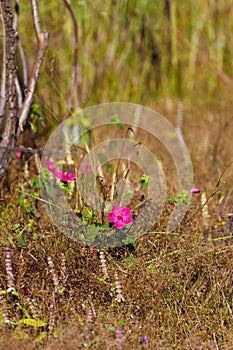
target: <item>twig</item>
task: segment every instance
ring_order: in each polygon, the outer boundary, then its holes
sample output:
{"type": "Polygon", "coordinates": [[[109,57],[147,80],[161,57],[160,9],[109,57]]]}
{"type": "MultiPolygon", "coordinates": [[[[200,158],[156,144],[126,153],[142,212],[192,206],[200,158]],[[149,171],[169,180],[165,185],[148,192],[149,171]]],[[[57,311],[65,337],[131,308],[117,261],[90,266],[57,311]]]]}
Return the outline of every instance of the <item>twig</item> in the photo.
{"type": "Polygon", "coordinates": [[[23,73],[23,87],[25,91],[27,89],[28,81],[27,69],[26,62],[26,58],[22,44],[20,38],[18,38],[18,47],[21,60],[23,73]]]}
{"type": "MultiPolygon", "coordinates": [[[[36,154],[48,154],[46,155],[50,156],[54,154],[55,154],[63,156],[64,155],[64,151],[59,151],[55,152],[51,151],[46,151],[42,149],[41,150],[39,149],[26,148],[20,147],[14,147],[8,146],[10,147],[0,145],[0,151],[3,150],[7,150],[11,152],[12,151],[22,151],[23,153],[36,154]]],[[[77,152],[71,152],[71,155],[77,155],[77,152]]],[[[83,152],[83,148],[81,147],[78,148],[81,149],[83,152]]]]}
{"type": "Polygon", "coordinates": [[[24,89],[21,88],[18,76],[18,74],[16,74],[16,82],[15,80],[17,94],[18,98],[18,109],[20,110],[21,106],[22,107],[24,96],[24,92],[27,87],[27,75],[26,60],[20,38],[17,32],[18,22],[19,13],[20,9],[19,4],[19,0],[16,0],[15,3],[15,13],[14,18],[13,27],[16,33],[17,37],[17,45],[19,50],[20,56],[22,62],[23,72],[24,89]]]}
{"type": "Polygon", "coordinates": [[[19,110],[22,106],[23,100],[23,95],[19,80],[18,76],[16,74],[15,81],[16,88],[17,94],[18,108],[19,110]]]}
{"type": "Polygon", "coordinates": [[[49,32],[43,32],[41,26],[38,8],[38,0],[31,0],[31,4],[34,23],[35,30],[37,38],[38,46],[37,54],[32,71],[32,74],[30,79],[28,88],[26,92],[25,99],[19,115],[19,127],[18,133],[23,130],[23,126],[27,118],[30,108],[37,83],[44,59],[48,45],[49,37],[49,32]]]}
{"type": "Polygon", "coordinates": [[[17,29],[18,22],[19,10],[19,0],[15,0],[15,14],[13,23],[13,27],[16,32],[17,29]]]}
{"type": "Polygon", "coordinates": [[[215,348],[216,350],[220,350],[219,349],[216,338],[215,333],[212,334],[213,336],[215,348]]]}
{"type": "Polygon", "coordinates": [[[233,182],[228,193],[226,197],[220,210],[220,213],[225,210],[226,210],[227,206],[227,204],[233,192],[233,182]]]}
{"type": "Polygon", "coordinates": [[[228,308],[229,314],[230,314],[232,319],[233,319],[233,314],[230,304],[229,306],[229,302],[228,302],[224,293],[221,287],[220,283],[217,283],[217,285],[221,293],[225,303],[227,306],[227,310],[228,308]]]}
{"type": "Polygon", "coordinates": [[[223,176],[226,171],[233,163],[233,162],[230,162],[223,170],[219,177],[215,186],[215,188],[210,194],[207,198],[204,204],[203,202],[202,205],[198,208],[197,209],[193,215],[187,219],[186,223],[190,222],[193,218],[195,216],[201,211],[202,211],[203,207],[208,203],[210,199],[214,197],[216,194],[217,190],[216,190],[217,188],[220,184],[223,176]]]}

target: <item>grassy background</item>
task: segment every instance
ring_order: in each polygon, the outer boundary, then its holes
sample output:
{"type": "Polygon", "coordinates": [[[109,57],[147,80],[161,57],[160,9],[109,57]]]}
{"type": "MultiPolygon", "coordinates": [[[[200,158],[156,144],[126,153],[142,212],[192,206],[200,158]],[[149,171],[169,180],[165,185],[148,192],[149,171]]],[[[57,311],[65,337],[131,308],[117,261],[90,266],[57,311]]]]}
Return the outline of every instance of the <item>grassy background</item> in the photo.
{"type": "MultiPolygon", "coordinates": [[[[181,98],[202,98],[210,106],[214,105],[216,99],[221,99],[228,89],[226,80],[230,85],[232,73],[232,52],[231,37],[233,18],[231,7],[233,1],[227,0],[202,2],[198,1],[132,1],[112,1],[108,0],[104,2],[96,0],[94,4],[88,1],[70,1],[79,25],[79,83],[77,88],[82,105],[90,105],[106,101],[129,101],[138,103],[145,102],[151,104],[161,98],[165,99],[174,96],[181,98]]],[[[51,81],[48,87],[48,77],[41,78],[39,93],[46,91],[47,95],[47,101],[54,112],[61,116],[63,102],[52,89],[53,83],[66,100],[69,86],[73,48],[73,30],[72,23],[62,1],[58,2],[51,2],[41,1],[40,5],[43,27],[51,33],[50,47],[45,64],[45,71],[49,76],[51,81]]],[[[22,14],[30,11],[29,3],[25,1],[22,5],[19,30],[27,55],[32,58],[36,51],[35,39],[32,34],[32,20],[22,14]]]]}
{"type": "MultiPolygon", "coordinates": [[[[164,232],[171,204],[167,204],[153,232],[129,246],[105,251],[109,277],[106,284],[98,252],[70,241],[59,233],[46,216],[41,202],[30,196],[24,197],[22,191],[39,197],[39,190],[31,180],[38,176],[34,157],[25,156],[21,159],[14,159],[2,187],[0,204],[1,226],[0,283],[1,287],[0,332],[0,348],[15,349],[214,349],[233,349],[233,325],[232,273],[233,269],[232,238],[215,239],[232,235],[232,196],[228,197],[233,181],[231,166],[226,169],[232,160],[232,124],[233,48],[232,43],[233,13],[231,0],[187,1],[115,0],[80,1],[72,0],[71,4],[79,25],[79,50],[78,67],[79,75],[77,93],[81,108],[104,102],[123,101],[138,103],[154,108],[176,125],[178,103],[183,102],[183,135],[193,161],[195,176],[195,185],[211,198],[204,210],[195,211],[201,206],[201,195],[195,196],[185,219],[174,235],[164,232]],[[12,270],[16,294],[6,293],[7,288],[6,245],[11,247],[12,270]],[[111,291],[116,279],[117,272],[125,302],[116,303],[111,291]],[[123,325],[123,342],[116,341],[116,325],[123,325]],[[48,263],[48,256],[54,261],[53,269],[48,263]],[[31,319],[31,325],[24,324],[25,317],[31,319]],[[142,343],[142,335],[148,338],[148,343],[142,343]],[[57,291],[56,276],[61,290],[57,291]],[[217,181],[225,169],[221,182],[217,181]]],[[[27,146],[32,138],[37,149],[45,144],[48,132],[61,122],[66,112],[69,93],[74,40],[72,23],[62,1],[46,1],[39,1],[43,27],[51,33],[50,43],[34,102],[40,106],[45,125],[39,124],[37,133],[33,135],[29,129],[20,144],[27,146]]],[[[28,1],[21,1],[21,13],[18,30],[26,53],[29,72],[36,53],[36,44],[28,1]]]]}

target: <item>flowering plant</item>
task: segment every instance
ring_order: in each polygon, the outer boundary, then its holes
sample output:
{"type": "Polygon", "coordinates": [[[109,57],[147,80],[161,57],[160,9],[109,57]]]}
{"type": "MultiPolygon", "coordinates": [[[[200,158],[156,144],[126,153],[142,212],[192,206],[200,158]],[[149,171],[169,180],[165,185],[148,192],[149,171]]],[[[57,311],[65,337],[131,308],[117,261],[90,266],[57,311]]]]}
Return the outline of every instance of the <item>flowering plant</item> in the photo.
{"type": "Polygon", "coordinates": [[[47,168],[55,177],[59,178],[62,182],[66,182],[70,181],[75,180],[76,176],[74,173],[67,173],[61,172],[55,169],[55,166],[53,162],[48,160],[46,160],[46,164],[47,168]]]}
{"type": "Polygon", "coordinates": [[[114,206],[113,206],[112,210],[109,214],[108,212],[108,220],[109,222],[113,222],[115,227],[119,229],[121,229],[126,225],[132,222],[132,218],[130,215],[130,208],[126,207],[121,208],[117,205],[116,205],[114,206]]]}

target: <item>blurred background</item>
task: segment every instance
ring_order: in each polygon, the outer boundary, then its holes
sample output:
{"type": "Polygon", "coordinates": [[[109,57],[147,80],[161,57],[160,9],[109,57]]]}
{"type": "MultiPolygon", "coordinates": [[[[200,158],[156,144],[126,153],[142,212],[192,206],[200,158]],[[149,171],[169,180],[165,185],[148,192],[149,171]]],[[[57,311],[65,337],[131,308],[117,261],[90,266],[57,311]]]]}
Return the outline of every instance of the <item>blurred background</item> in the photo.
{"type": "MultiPolygon", "coordinates": [[[[102,102],[117,101],[128,101],[138,103],[155,104],[161,101],[168,108],[172,108],[172,100],[176,99],[189,100],[195,108],[204,105],[209,109],[226,107],[227,103],[231,97],[233,65],[233,47],[232,43],[233,21],[232,0],[186,1],[165,0],[161,1],[145,0],[128,0],[116,1],[112,0],[80,1],[75,0],[69,1],[78,23],[78,82],[77,91],[81,106],[91,105],[102,102]]],[[[49,2],[42,0],[39,4],[44,29],[49,31],[51,35],[49,49],[46,57],[44,69],[37,93],[44,102],[57,115],[62,116],[66,107],[68,96],[71,73],[74,44],[74,32],[71,19],[62,1],[53,1],[49,2]]],[[[30,66],[36,53],[36,38],[32,34],[33,26],[31,17],[23,15],[30,12],[30,5],[28,1],[22,1],[19,27],[19,34],[23,43],[30,66]]]]}

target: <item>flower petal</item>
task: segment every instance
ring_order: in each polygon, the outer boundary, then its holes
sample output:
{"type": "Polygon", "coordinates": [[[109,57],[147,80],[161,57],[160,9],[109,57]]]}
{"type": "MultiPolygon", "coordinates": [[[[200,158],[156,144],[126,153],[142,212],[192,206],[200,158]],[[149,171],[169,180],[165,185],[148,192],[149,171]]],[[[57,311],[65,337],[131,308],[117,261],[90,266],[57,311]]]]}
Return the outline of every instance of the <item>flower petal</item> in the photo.
{"type": "Polygon", "coordinates": [[[63,181],[71,181],[75,179],[76,177],[77,176],[73,173],[67,173],[69,174],[65,174],[65,176],[66,180],[63,181]]]}
{"type": "Polygon", "coordinates": [[[50,162],[47,158],[46,163],[46,165],[49,171],[51,172],[55,169],[54,164],[51,160],[50,162]]]}
{"type": "Polygon", "coordinates": [[[198,188],[193,188],[188,191],[191,193],[199,193],[202,191],[198,188]]]}
{"type": "Polygon", "coordinates": [[[124,216],[129,216],[130,214],[130,208],[126,207],[125,207],[121,209],[121,215],[124,216]]]}
{"type": "Polygon", "coordinates": [[[122,220],[117,220],[119,221],[116,221],[114,226],[119,229],[123,228],[125,224],[122,220]]]}
{"type": "Polygon", "coordinates": [[[132,217],[128,216],[124,216],[126,217],[123,217],[123,222],[126,224],[128,224],[132,222],[133,221],[132,217]]]}
{"type": "Polygon", "coordinates": [[[148,340],[147,336],[142,336],[142,342],[145,343],[148,341],[148,340]]]}
{"type": "Polygon", "coordinates": [[[123,228],[125,224],[128,224],[132,222],[133,220],[131,216],[130,218],[130,208],[127,207],[121,208],[117,205],[114,205],[111,212],[109,213],[108,214],[108,221],[110,222],[114,222],[115,224],[114,226],[119,229],[123,228]]]}
{"type": "Polygon", "coordinates": [[[121,210],[119,206],[118,205],[114,205],[112,209],[112,212],[117,213],[121,212],[121,210]]]}
{"type": "Polygon", "coordinates": [[[114,213],[108,213],[108,221],[111,222],[116,222],[118,220],[116,214],[114,213]]]}
{"type": "Polygon", "coordinates": [[[61,172],[56,170],[53,170],[52,172],[55,177],[60,178],[58,179],[65,181],[63,179],[64,173],[61,172]]]}
{"type": "Polygon", "coordinates": [[[22,150],[18,150],[16,153],[16,157],[17,159],[21,158],[21,157],[23,153],[23,151],[22,150]]]}

